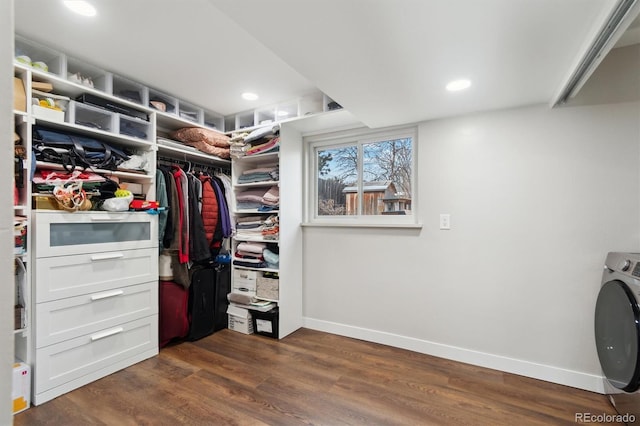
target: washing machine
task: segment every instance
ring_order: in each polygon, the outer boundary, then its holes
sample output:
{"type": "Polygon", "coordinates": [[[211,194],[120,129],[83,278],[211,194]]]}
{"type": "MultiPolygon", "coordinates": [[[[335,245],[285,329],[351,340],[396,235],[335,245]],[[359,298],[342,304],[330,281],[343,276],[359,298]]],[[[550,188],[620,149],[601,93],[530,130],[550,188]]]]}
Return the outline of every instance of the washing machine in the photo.
{"type": "Polygon", "coordinates": [[[607,256],[603,273],[602,282],[595,307],[595,340],[599,359],[605,379],[605,392],[620,415],[633,415],[636,419],[640,419],[640,271],[640,253],[611,252],[607,256]]]}

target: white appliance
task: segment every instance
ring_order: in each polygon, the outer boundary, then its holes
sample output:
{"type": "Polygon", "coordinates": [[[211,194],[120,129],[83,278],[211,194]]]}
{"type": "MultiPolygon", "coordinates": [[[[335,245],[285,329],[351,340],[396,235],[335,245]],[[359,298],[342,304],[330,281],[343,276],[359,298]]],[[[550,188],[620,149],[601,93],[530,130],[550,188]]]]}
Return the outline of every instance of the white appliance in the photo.
{"type": "Polygon", "coordinates": [[[640,253],[611,252],[607,256],[600,289],[596,304],[595,315],[595,341],[599,359],[605,379],[605,392],[620,415],[633,415],[636,419],[640,419],[640,271],[640,253]]]}

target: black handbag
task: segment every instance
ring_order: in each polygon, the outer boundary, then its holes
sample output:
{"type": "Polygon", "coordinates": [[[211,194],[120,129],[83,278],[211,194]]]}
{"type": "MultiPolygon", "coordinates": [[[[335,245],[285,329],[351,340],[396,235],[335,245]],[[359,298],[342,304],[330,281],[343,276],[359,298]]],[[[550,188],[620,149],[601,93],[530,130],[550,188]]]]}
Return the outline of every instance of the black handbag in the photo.
{"type": "Polygon", "coordinates": [[[125,152],[99,140],[72,132],[56,130],[40,126],[33,126],[33,149],[35,158],[39,161],[52,162],[63,165],[64,169],[69,172],[73,171],[76,167],[101,169],[110,170],[116,170],[118,165],[130,158],[125,152]]]}

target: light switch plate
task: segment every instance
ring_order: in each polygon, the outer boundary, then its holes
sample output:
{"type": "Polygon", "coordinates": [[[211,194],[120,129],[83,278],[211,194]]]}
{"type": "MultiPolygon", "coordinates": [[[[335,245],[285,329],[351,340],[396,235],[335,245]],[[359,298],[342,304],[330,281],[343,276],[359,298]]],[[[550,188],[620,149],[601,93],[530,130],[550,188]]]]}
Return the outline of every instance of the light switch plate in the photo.
{"type": "Polygon", "coordinates": [[[443,230],[451,230],[450,214],[440,214],[440,229],[443,230]]]}

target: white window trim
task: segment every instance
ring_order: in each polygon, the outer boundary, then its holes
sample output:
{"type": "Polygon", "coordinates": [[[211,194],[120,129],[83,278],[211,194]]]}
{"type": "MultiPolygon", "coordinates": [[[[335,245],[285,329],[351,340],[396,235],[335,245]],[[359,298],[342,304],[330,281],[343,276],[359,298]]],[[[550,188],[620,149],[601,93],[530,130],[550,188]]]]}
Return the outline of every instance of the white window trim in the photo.
{"type": "MultiPolygon", "coordinates": [[[[414,126],[404,126],[375,130],[366,128],[308,136],[304,138],[305,178],[306,197],[303,227],[343,227],[374,228],[378,227],[397,228],[421,228],[422,224],[418,220],[419,212],[417,162],[418,152],[418,129],[414,126]],[[404,216],[398,215],[377,215],[321,216],[317,215],[317,159],[315,153],[317,148],[335,148],[345,144],[354,143],[358,145],[374,142],[406,138],[410,137],[412,141],[412,162],[411,166],[412,192],[412,214],[404,216]]],[[[358,187],[362,185],[362,155],[358,155],[358,162],[358,187]]]]}

